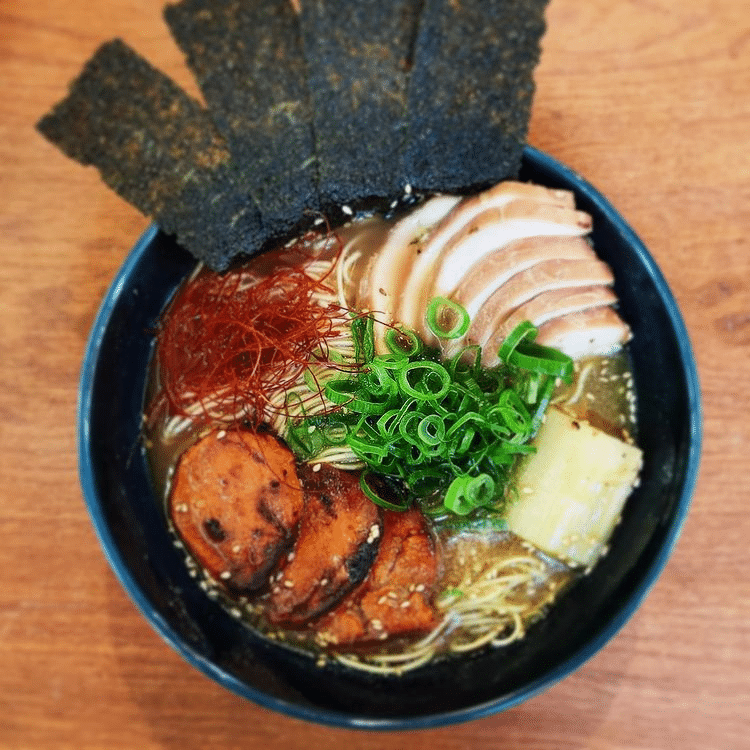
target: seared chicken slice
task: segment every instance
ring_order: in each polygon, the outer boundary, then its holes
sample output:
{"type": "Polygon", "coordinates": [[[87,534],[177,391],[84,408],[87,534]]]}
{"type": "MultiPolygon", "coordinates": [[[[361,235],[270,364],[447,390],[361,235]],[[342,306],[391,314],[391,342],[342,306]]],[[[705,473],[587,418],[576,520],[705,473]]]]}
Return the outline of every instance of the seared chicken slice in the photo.
{"type": "Polygon", "coordinates": [[[424,239],[430,229],[448,213],[461,199],[456,196],[437,196],[428,200],[421,206],[396,223],[391,229],[383,246],[374,257],[369,268],[363,275],[360,290],[360,299],[363,308],[373,313],[375,320],[386,325],[376,325],[374,329],[376,348],[379,354],[386,351],[383,342],[387,324],[393,323],[396,306],[402,290],[405,274],[405,268],[409,268],[419,256],[424,239]]]}
{"type": "MultiPolygon", "coordinates": [[[[399,307],[395,314],[396,320],[412,330],[419,330],[426,303],[424,298],[428,295],[437,269],[440,265],[443,252],[464,229],[481,215],[490,212],[502,212],[503,207],[513,203],[524,205],[548,206],[563,211],[573,212],[573,197],[572,193],[519,182],[505,181],[475,196],[462,200],[432,231],[423,246],[416,262],[408,269],[399,307]]],[[[460,276],[453,278],[454,284],[458,283],[460,276]]],[[[462,275],[468,266],[461,268],[462,275]]],[[[510,208],[510,213],[515,215],[515,210],[510,208]]]]}
{"type": "Polygon", "coordinates": [[[514,275],[531,267],[542,261],[555,260],[579,260],[597,257],[591,245],[583,237],[536,236],[520,239],[498,249],[468,270],[455,290],[451,293],[450,298],[464,307],[471,318],[475,316],[488,297],[514,275]]]}

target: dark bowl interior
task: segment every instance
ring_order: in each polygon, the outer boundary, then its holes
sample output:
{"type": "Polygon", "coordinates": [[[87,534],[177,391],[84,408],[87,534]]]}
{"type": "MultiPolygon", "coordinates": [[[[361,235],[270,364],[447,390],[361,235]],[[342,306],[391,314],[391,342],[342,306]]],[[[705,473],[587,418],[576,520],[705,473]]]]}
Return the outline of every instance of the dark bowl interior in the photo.
{"type": "Polygon", "coordinates": [[[553,158],[527,147],[521,178],[576,191],[578,206],[594,215],[593,241],[599,253],[614,269],[621,313],[635,331],[631,348],[637,393],[640,442],[646,457],[641,483],[630,498],[607,555],[588,576],[581,578],[523,640],[503,649],[440,662],[397,678],[376,677],[332,665],[317,668],[309,657],[267,641],[239,623],[199,588],[167,533],[161,507],[155,497],[140,440],[142,399],[155,322],[174,289],[194,265],[193,259],[168,236],[151,227],[129,255],[106,296],[92,332],[82,371],[79,410],[79,457],[82,486],[93,523],[109,561],[125,589],[155,629],[193,665],[229,689],[268,708],[319,723],[349,727],[399,729],[445,725],[494,713],[518,704],[569,674],[602,647],[636,610],[668,559],[686,514],[698,469],[701,438],[700,396],[695,365],[685,328],[670,290],[647,250],[619,215],[594,188],[553,158]]]}

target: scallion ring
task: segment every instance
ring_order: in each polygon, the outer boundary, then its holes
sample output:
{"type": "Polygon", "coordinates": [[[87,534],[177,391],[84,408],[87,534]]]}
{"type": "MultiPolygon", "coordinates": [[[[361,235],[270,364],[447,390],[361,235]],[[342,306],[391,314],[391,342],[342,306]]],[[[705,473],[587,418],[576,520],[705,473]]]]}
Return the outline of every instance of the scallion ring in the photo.
{"type": "Polygon", "coordinates": [[[468,312],[459,304],[444,297],[435,297],[430,302],[425,316],[427,324],[431,332],[439,338],[448,339],[456,339],[464,335],[468,329],[471,321],[468,312]]]}

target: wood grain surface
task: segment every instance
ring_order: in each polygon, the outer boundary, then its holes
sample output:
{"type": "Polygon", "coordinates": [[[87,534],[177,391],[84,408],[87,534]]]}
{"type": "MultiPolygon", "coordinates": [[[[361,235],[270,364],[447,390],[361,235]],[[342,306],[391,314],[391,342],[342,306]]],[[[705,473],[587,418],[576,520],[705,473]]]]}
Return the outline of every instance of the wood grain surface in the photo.
{"type": "Polygon", "coordinates": [[[746,0],[551,0],[529,140],[587,177],[612,200],[650,248],[679,301],[697,354],[705,406],[705,442],[701,473],[689,519],[667,568],[642,607],[614,640],[575,674],[534,699],[503,714],[454,727],[410,733],[370,733],[328,729],[274,714],[230,694],[188,665],[159,638],[128,599],[111,572],[89,522],[78,483],[75,432],[78,374],[88,332],[103,294],[147,220],[101,185],[95,172],[67,160],[36,133],[32,125],[62,94],[87,57],[106,39],[120,36],[192,91],[194,87],[161,18],[161,3],[148,0],[0,0],[0,619],[0,748],[167,748],[431,748],[528,748],[532,750],[750,749],[750,133],[750,6],[746,0]]]}

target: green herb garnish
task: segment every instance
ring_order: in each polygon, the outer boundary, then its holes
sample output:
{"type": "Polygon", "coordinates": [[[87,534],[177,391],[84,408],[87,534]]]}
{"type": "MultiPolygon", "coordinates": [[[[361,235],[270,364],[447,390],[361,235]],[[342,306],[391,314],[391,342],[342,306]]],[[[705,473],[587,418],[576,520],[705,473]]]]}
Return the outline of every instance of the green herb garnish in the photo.
{"type": "MultiPolygon", "coordinates": [[[[338,407],[335,414],[300,419],[290,424],[287,437],[292,448],[308,459],[327,445],[345,443],[367,467],[361,478],[362,489],[374,502],[386,508],[404,510],[415,500],[431,515],[467,516],[478,509],[501,513],[509,497],[508,481],[516,459],[535,450],[529,443],[538,429],[558,379],[572,382],[573,362],[565,354],[533,343],[538,329],[526,321],[513,330],[499,350],[501,365],[491,369],[481,368],[481,348],[468,346],[447,361],[441,361],[439,350],[425,347],[415,333],[395,330],[386,339],[390,354],[375,355],[372,318],[360,316],[351,324],[360,368],[355,374],[326,383],[324,395],[338,407]],[[392,493],[379,492],[376,475],[398,481],[408,492],[407,502],[395,502],[392,493]],[[433,499],[439,495],[443,498],[439,506],[433,499]],[[321,427],[310,434],[310,426],[321,427]]],[[[465,328],[467,312],[453,302],[439,298],[430,305],[427,321],[436,337],[445,337],[465,328]],[[445,328],[446,308],[452,322],[445,328]]]]}

